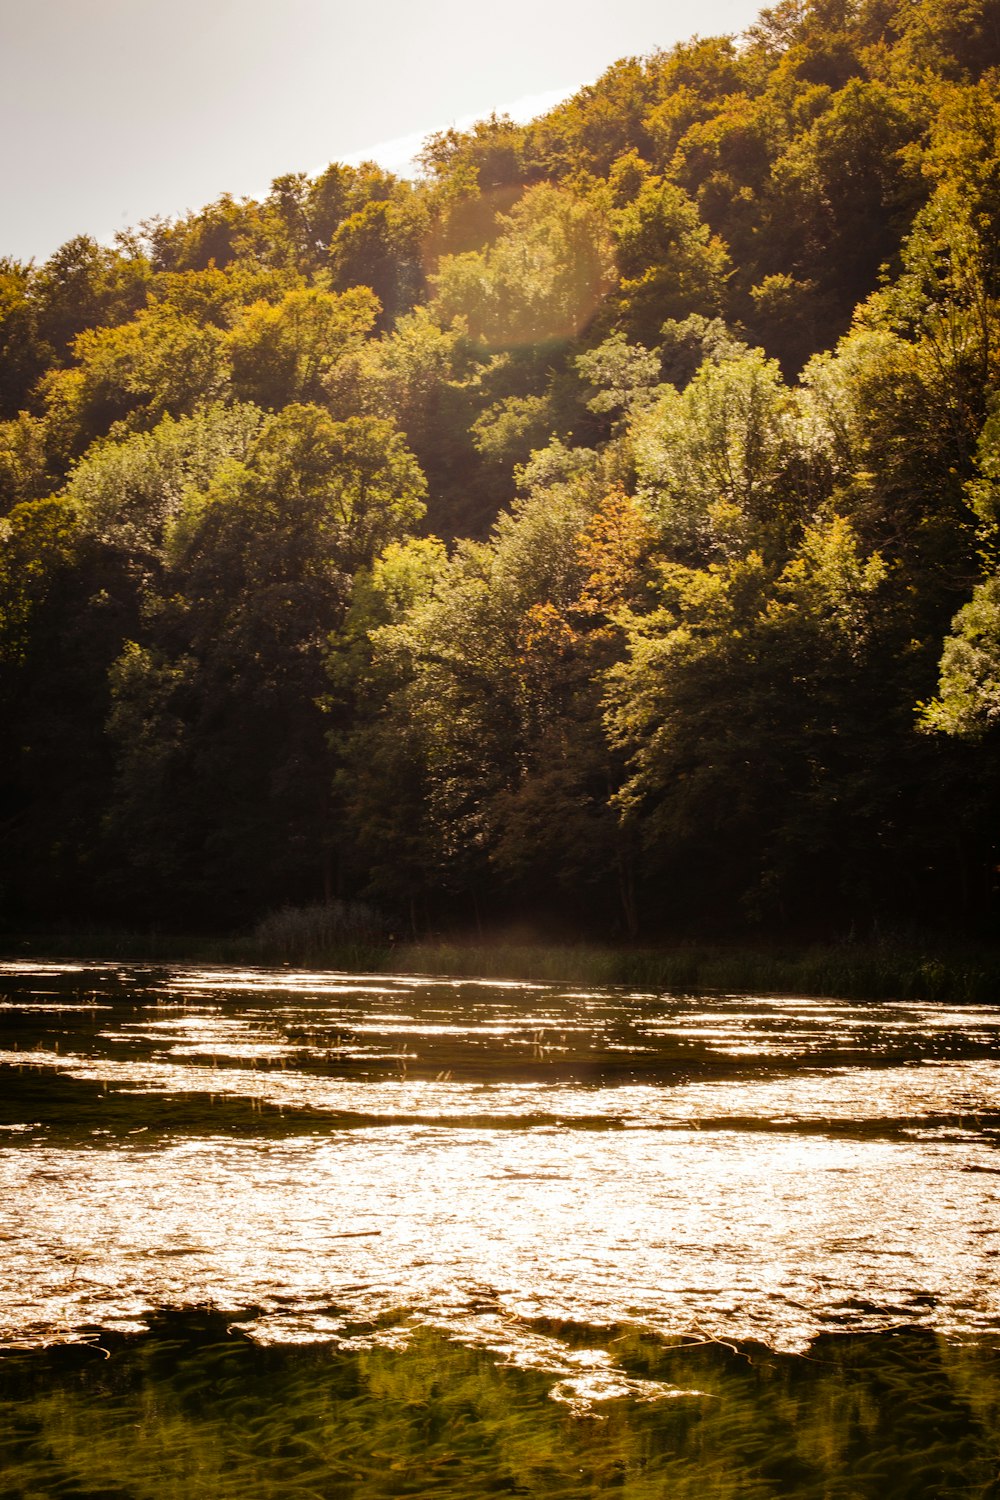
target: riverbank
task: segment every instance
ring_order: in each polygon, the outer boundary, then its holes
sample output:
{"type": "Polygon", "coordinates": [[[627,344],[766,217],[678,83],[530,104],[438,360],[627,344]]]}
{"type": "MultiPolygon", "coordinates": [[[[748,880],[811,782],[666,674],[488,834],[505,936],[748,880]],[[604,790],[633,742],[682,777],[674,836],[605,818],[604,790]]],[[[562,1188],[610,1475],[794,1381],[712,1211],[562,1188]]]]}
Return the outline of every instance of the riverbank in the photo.
{"type": "Polygon", "coordinates": [[[752,946],[691,944],[657,947],[621,947],[493,941],[474,939],[408,943],[378,941],[277,943],[254,934],[210,936],[90,927],[0,935],[0,957],[11,961],[49,959],[133,963],[227,964],[415,974],[595,986],[619,985],[641,990],[821,994],[858,999],[990,1004],[1000,1002],[1000,946],[892,939],[807,945],[760,944],[752,946]]]}

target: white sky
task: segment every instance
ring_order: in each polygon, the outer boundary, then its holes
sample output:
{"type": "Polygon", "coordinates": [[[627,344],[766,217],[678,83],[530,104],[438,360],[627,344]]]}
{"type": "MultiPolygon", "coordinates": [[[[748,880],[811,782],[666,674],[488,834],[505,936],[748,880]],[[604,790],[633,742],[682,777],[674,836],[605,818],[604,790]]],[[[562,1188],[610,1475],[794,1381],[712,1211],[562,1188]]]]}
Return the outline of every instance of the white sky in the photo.
{"type": "Polygon", "coordinates": [[[592,79],[621,56],[644,55],[690,36],[742,30],[755,19],[759,0],[421,0],[146,0],[0,0],[0,256],[42,259],[75,233],[89,233],[104,241],[143,218],[200,208],[227,190],[236,196],[263,194],[274,177],[288,171],[318,172],[330,161],[372,157],[399,171],[425,135],[453,124],[464,126],[496,109],[528,119],[592,79]]]}

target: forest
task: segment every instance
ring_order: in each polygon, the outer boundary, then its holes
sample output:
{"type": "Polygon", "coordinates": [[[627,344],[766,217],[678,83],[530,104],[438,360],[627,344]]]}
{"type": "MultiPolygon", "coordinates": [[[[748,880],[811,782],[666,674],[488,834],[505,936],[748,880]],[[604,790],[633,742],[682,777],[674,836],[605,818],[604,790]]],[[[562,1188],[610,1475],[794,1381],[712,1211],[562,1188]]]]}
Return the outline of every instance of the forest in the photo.
{"type": "Polygon", "coordinates": [[[527,126],[499,116],[428,138],[412,182],[369,164],[277,178],[261,202],[225,196],[186,217],[145,221],[106,246],[80,235],[40,264],[0,260],[0,927],[101,920],[232,931],[287,906],[360,901],[412,934],[505,924],[616,939],[792,932],[811,937],[918,925],[968,937],[989,934],[998,913],[1000,786],[1000,0],[781,0],[741,36],[697,38],[650,56],[615,61],[595,83],[527,126]]]}

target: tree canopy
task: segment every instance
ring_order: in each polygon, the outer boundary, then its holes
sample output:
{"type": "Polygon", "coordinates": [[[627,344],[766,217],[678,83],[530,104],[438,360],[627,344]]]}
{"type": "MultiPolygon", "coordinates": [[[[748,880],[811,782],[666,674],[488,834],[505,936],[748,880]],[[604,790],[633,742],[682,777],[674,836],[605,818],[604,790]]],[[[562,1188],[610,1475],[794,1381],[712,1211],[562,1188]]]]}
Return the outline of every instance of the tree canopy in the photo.
{"type": "Polygon", "coordinates": [[[1000,824],[1000,50],[997,0],[779,0],[742,36],[701,37],[645,58],[621,59],[558,108],[523,126],[498,116],[429,138],[414,182],[366,164],[284,174],[259,201],[224,195],[196,213],[142,223],[105,246],[79,235],[42,264],[0,263],[0,921],[116,918],[240,925],[285,902],[358,895],[419,929],[506,921],[627,937],[746,931],[841,932],[916,920],[963,932],[987,931],[997,915],[1000,824]]]}

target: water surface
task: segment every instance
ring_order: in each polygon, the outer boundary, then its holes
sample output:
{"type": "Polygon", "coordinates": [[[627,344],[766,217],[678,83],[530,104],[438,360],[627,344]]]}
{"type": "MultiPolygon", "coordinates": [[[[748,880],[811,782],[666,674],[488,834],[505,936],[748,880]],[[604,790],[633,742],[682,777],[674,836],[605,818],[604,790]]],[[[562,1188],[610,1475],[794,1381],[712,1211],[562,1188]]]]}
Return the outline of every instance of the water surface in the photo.
{"type": "Polygon", "coordinates": [[[0,967],[0,1343],[11,1349],[142,1328],[160,1308],[214,1307],[261,1344],[319,1341],[346,1350],[406,1344],[421,1328],[547,1376],[551,1392],[565,1402],[663,1397],[665,1386],[625,1371],[609,1338],[567,1340],[560,1328],[634,1330],[695,1346],[754,1339],[776,1351],[805,1351],[819,1335],[919,1327],[956,1339],[997,1335],[1000,1324],[1000,1020],[992,1010],[748,996],[676,997],[551,986],[254,970],[10,964],[0,967]]]}

